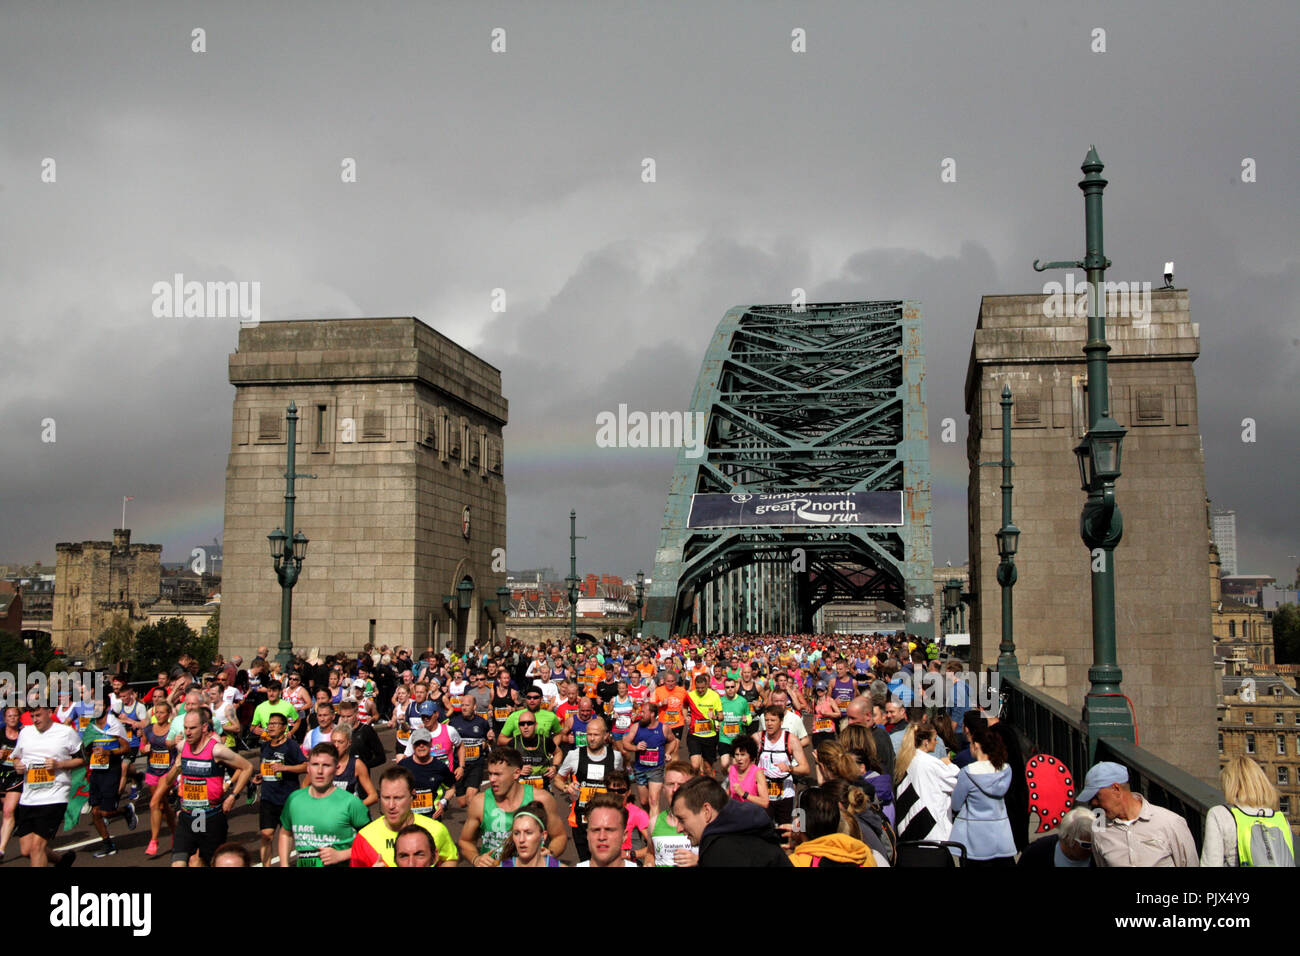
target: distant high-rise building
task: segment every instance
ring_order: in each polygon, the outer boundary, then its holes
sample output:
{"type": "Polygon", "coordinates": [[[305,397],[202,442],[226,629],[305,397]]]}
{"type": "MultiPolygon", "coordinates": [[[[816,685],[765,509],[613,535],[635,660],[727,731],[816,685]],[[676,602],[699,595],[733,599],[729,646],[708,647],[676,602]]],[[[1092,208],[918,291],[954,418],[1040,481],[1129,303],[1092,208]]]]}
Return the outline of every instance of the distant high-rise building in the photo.
{"type": "Polygon", "coordinates": [[[1214,511],[1211,518],[1213,539],[1219,551],[1222,576],[1233,576],[1238,574],[1238,557],[1236,535],[1235,510],[1214,511]]]}

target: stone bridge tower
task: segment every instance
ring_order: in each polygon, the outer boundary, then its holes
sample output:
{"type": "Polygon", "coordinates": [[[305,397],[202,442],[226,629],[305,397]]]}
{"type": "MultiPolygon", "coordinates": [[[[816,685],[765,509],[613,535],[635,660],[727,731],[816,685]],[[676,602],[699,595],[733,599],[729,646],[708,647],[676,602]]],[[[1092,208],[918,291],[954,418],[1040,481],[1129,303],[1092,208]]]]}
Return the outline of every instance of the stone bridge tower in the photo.
{"type": "MultiPolygon", "coordinates": [[[[1123,689],[1134,707],[1141,746],[1207,782],[1216,777],[1215,724],[1216,693],[1211,630],[1205,482],[1193,364],[1199,354],[1199,328],[1190,319],[1186,290],[1154,290],[1145,314],[1116,315],[1117,309],[1107,309],[1112,417],[1127,429],[1117,495],[1124,519],[1124,538],[1115,552],[1118,662],[1123,672],[1123,689]]],[[[1014,520],[1021,530],[1015,602],[1015,639],[1022,678],[1063,701],[1075,715],[1081,714],[1092,659],[1089,560],[1078,530],[1083,499],[1073,448],[1087,430],[1085,360],[1086,312],[1063,318],[1042,294],[985,296],[981,303],[965,388],[968,430],[972,662],[995,666],[1002,624],[995,533],[1000,524],[1000,469],[978,466],[1001,458],[1000,390],[1009,384],[1013,395],[1014,520]]]]}
{"type": "Polygon", "coordinates": [[[288,404],[293,400],[299,411],[296,471],[317,477],[296,482],[296,523],[311,541],[293,597],[293,642],[296,653],[356,652],[367,643],[441,649],[488,639],[499,622],[496,590],[505,583],[506,507],[502,429],[508,419],[499,371],[413,317],[266,322],[240,330],[238,350],[229,357],[230,382],[236,387],[226,488],[221,650],[227,657],[278,644],[280,595],[266,536],[283,522],[288,404]]]}

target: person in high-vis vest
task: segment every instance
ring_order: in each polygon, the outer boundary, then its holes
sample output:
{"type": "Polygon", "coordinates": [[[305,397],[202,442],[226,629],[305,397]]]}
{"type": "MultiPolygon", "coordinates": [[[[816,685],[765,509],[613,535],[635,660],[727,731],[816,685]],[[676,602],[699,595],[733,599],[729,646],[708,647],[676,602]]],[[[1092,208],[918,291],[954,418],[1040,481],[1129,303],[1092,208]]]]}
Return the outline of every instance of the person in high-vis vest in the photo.
{"type": "Polygon", "coordinates": [[[1219,776],[1226,804],[1211,808],[1207,814],[1200,866],[1211,867],[1265,866],[1290,867],[1295,866],[1293,838],[1289,822],[1279,810],[1280,795],[1261,767],[1249,757],[1240,755],[1230,758],[1219,776]]]}

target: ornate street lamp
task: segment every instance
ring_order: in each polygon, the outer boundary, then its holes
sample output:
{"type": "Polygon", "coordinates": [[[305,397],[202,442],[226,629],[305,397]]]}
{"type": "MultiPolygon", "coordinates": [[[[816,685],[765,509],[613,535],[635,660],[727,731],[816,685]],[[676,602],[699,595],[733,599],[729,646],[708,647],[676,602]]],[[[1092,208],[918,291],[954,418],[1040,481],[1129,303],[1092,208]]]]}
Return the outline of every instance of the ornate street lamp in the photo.
{"type": "Polygon", "coordinates": [[[636,577],[636,592],[637,598],[636,603],[638,614],[638,638],[643,628],[643,616],[645,581],[645,577],[642,571],[638,570],[636,577]]]}
{"type": "Polygon", "coordinates": [[[999,466],[1002,470],[1002,527],[995,533],[1000,561],[997,570],[997,578],[1001,591],[1001,638],[997,667],[999,674],[1018,679],[1020,675],[1015,651],[1013,621],[1013,604],[1012,589],[1018,578],[1014,558],[1017,551],[1020,531],[1012,521],[1012,471],[1014,463],[1011,457],[1012,394],[1008,385],[1004,385],[1000,402],[1002,413],[1002,457],[1000,461],[981,463],[985,465],[999,466]]]}
{"type": "Polygon", "coordinates": [[[1111,736],[1131,741],[1136,737],[1131,711],[1121,689],[1122,672],[1117,663],[1114,550],[1123,538],[1122,517],[1115,500],[1115,484],[1121,473],[1122,441],[1127,431],[1109,416],[1108,354],[1111,348],[1105,339],[1105,272],[1110,263],[1103,251],[1102,198],[1107,182],[1100,174],[1104,168],[1093,146],[1081,167],[1085,175],[1078,184],[1085,197],[1086,259],[1076,262],[1033,263],[1036,272],[1051,268],[1085,268],[1087,275],[1089,306],[1087,342],[1083,348],[1087,369],[1088,431],[1076,449],[1081,486],[1089,494],[1080,518],[1080,535],[1088,549],[1091,570],[1093,665],[1089,670],[1090,692],[1085,696],[1084,719],[1093,758],[1098,739],[1111,736]]]}
{"type": "Polygon", "coordinates": [[[276,659],[286,673],[293,659],[291,632],[292,590],[299,577],[309,540],[301,531],[295,531],[291,539],[283,528],[294,528],[295,482],[296,478],[313,478],[317,476],[296,474],[295,467],[297,411],[295,403],[291,402],[287,409],[288,435],[284,526],[275,528],[268,536],[273,565],[282,593],[280,640],[276,659]]]}

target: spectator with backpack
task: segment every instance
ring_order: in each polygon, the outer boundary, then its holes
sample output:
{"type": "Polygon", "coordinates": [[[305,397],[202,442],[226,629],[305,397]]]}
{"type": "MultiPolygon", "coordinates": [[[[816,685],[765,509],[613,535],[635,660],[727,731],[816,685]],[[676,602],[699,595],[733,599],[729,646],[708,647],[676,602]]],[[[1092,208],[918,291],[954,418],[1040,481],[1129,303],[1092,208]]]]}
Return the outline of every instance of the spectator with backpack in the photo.
{"type": "Polygon", "coordinates": [[[1279,793],[1260,766],[1247,756],[1239,755],[1231,758],[1220,773],[1220,782],[1227,804],[1211,808],[1207,815],[1200,864],[1206,867],[1295,867],[1293,838],[1289,822],[1279,810],[1279,793]]]}

